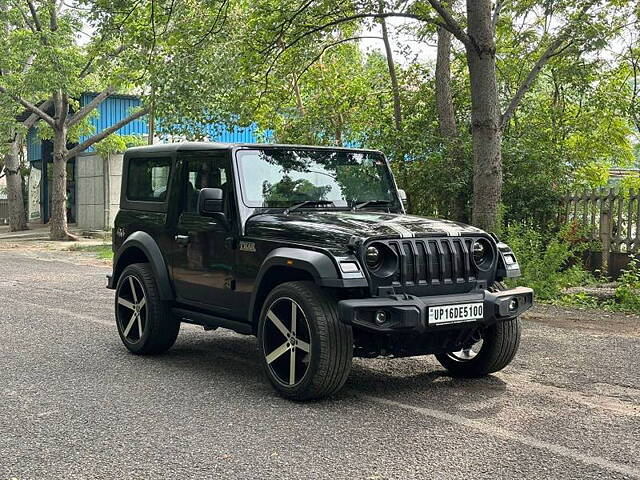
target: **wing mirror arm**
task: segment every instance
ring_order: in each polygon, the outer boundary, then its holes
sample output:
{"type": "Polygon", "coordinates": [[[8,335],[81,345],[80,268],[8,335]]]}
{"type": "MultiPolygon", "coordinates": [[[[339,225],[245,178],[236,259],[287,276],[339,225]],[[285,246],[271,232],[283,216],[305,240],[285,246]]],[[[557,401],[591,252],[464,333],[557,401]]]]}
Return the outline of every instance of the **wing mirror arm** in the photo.
{"type": "Polygon", "coordinates": [[[405,190],[403,189],[398,189],[398,196],[403,206],[406,206],[407,202],[407,195],[405,190]]]}

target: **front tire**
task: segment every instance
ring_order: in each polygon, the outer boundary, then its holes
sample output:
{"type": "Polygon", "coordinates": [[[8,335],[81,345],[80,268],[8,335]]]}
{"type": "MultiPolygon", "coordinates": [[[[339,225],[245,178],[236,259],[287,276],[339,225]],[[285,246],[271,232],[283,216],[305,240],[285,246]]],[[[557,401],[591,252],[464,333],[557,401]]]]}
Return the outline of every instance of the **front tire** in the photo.
{"type": "MultiPolygon", "coordinates": [[[[485,376],[503,369],[512,361],[518,350],[521,337],[521,323],[518,317],[498,322],[483,330],[476,331],[469,345],[458,351],[435,355],[438,361],[454,376],[471,378],[485,376]]],[[[492,291],[504,290],[506,287],[501,283],[496,282],[491,288],[492,291]]]]}
{"type": "Polygon", "coordinates": [[[261,362],[268,379],[278,392],[286,398],[301,401],[322,398],[336,393],[344,384],[350,372],[353,353],[353,335],[351,327],[341,322],[338,315],[336,300],[325,291],[319,288],[312,282],[297,281],[282,284],[275,288],[268,296],[263,306],[258,325],[258,344],[261,362]]]}
{"type": "Polygon", "coordinates": [[[147,355],[163,353],[175,343],[180,327],[180,321],[172,315],[168,304],[161,300],[156,282],[151,267],[144,262],[127,266],[120,276],[116,287],[115,310],[116,322],[119,335],[125,347],[133,353],[141,355],[147,355]]]}

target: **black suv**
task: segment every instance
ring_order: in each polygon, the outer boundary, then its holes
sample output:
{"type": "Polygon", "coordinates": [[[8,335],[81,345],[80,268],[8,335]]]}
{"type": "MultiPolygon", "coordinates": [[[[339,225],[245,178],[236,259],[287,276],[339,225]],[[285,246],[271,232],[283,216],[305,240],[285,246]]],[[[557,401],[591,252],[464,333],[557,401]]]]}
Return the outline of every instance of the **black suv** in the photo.
{"type": "Polygon", "coordinates": [[[378,151],[285,145],[182,143],[132,148],[124,156],[120,210],[116,218],[113,239],[115,257],[108,287],[116,290],[115,312],[119,334],[125,346],[136,354],[157,354],[174,344],[182,321],[200,325],[207,329],[222,327],[244,334],[257,335],[260,360],[271,383],[285,397],[301,400],[323,397],[339,390],[349,375],[352,357],[399,357],[432,354],[454,375],[474,377],[497,371],[509,364],[518,349],[521,327],[517,316],[532,306],[533,291],[526,288],[506,289],[501,280],[521,274],[512,250],[494,236],[476,228],[454,222],[405,215],[402,190],[398,190],[385,157],[378,151]]]}

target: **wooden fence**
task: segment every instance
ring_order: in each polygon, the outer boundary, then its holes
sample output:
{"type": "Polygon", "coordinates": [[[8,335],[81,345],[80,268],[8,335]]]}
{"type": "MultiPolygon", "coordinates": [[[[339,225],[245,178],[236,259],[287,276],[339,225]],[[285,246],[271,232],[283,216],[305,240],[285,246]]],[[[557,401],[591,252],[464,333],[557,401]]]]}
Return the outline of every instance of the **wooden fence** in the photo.
{"type": "Polygon", "coordinates": [[[575,221],[583,228],[591,240],[601,242],[602,248],[601,269],[606,272],[611,270],[608,265],[611,260],[615,263],[626,262],[630,254],[640,253],[640,191],[633,190],[622,192],[615,189],[601,189],[572,194],[566,197],[560,221],[575,221]]]}

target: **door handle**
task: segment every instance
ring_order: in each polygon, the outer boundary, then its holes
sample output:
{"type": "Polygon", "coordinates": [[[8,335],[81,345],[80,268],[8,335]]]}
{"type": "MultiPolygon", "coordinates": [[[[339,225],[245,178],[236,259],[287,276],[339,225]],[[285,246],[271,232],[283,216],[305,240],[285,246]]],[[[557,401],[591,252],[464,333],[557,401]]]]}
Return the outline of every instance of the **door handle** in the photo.
{"type": "Polygon", "coordinates": [[[178,245],[185,246],[189,243],[190,237],[187,235],[175,235],[174,239],[178,245]]]}

